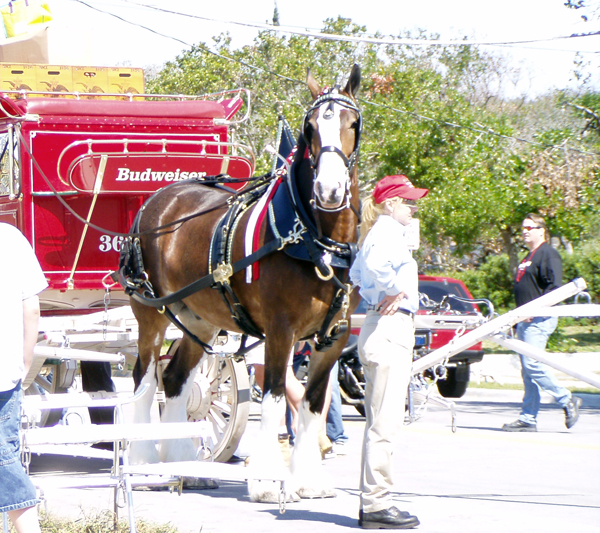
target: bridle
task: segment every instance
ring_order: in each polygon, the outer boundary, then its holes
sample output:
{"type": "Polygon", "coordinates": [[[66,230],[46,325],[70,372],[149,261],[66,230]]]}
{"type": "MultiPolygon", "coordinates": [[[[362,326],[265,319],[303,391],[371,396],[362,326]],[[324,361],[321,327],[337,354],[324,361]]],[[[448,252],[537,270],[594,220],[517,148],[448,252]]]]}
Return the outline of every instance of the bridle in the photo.
{"type": "Polygon", "coordinates": [[[313,173],[316,173],[321,156],[325,153],[334,153],[340,157],[345,165],[347,174],[345,196],[345,200],[338,208],[327,208],[321,205],[314,197],[311,201],[313,209],[317,209],[328,212],[335,212],[351,207],[350,174],[357,163],[359,151],[360,139],[362,128],[362,115],[359,109],[353,100],[339,92],[339,85],[332,89],[326,88],[319,97],[315,100],[310,108],[305,115],[303,123],[302,134],[307,146],[308,156],[311,162],[313,169],[313,173]],[[334,117],[333,105],[337,104],[356,113],[357,117],[357,123],[355,127],[355,141],[352,153],[347,157],[337,146],[322,146],[316,159],[311,150],[310,136],[308,132],[308,123],[314,112],[325,104],[329,105],[322,116],[326,119],[334,117]]]}

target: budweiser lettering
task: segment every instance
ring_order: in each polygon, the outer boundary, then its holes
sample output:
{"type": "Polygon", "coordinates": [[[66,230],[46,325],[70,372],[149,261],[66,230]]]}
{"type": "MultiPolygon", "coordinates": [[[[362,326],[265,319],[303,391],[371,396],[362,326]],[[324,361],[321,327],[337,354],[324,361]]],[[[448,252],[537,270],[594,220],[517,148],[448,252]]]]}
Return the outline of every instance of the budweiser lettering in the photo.
{"type": "Polygon", "coordinates": [[[196,178],[201,178],[206,176],[207,172],[191,172],[185,171],[181,172],[179,168],[174,172],[162,172],[152,171],[151,167],[143,171],[133,171],[127,168],[121,167],[117,169],[118,173],[115,181],[144,181],[164,182],[179,181],[196,178]]]}

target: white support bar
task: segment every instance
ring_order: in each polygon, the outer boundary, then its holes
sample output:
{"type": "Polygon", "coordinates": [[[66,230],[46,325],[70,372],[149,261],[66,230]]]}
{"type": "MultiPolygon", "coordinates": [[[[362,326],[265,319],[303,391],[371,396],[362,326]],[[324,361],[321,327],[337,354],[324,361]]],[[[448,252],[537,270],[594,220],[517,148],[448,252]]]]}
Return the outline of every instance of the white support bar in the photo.
{"type": "Polygon", "coordinates": [[[135,402],[141,398],[149,389],[149,384],[143,384],[133,395],[129,394],[125,396],[114,393],[100,392],[88,393],[55,394],[37,395],[25,395],[22,400],[22,405],[25,412],[33,410],[61,409],[79,407],[114,407],[135,402]]]}
{"type": "Polygon", "coordinates": [[[69,359],[83,361],[100,361],[121,364],[125,364],[125,356],[122,354],[113,354],[109,353],[60,347],[55,347],[43,345],[36,345],[34,348],[34,357],[49,359],[69,359]]]}
{"type": "Polygon", "coordinates": [[[426,315],[417,314],[414,318],[414,324],[416,329],[455,330],[463,326],[469,330],[476,328],[487,322],[487,319],[481,315],[463,315],[441,314],[424,314],[426,315]]]}
{"type": "Polygon", "coordinates": [[[455,354],[469,348],[486,337],[497,333],[505,328],[510,327],[537,312],[540,307],[552,306],[585,290],[586,284],[582,278],[578,278],[573,281],[546,294],[516,309],[496,318],[485,324],[455,339],[448,344],[413,362],[412,374],[417,374],[455,354]]]}
{"type": "MultiPolygon", "coordinates": [[[[182,461],[180,462],[161,463],[138,465],[132,465],[123,468],[123,474],[152,475],[209,478],[225,479],[235,481],[245,481],[249,479],[253,479],[256,474],[256,470],[243,466],[207,461],[182,461]]],[[[280,469],[274,469],[271,471],[261,471],[259,475],[261,480],[284,481],[288,478],[288,474],[280,469]]]]}
{"type": "Polygon", "coordinates": [[[600,389],[600,379],[594,375],[590,373],[581,372],[573,369],[562,363],[554,357],[560,357],[560,354],[550,354],[541,349],[519,340],[515,339],[508,339],[499,334],[487,338],[502,346],[509,349],[537,360],[550,366],[564,373],[600,389]]]}
{"type": "Polygon", "coordinates": [[[198,422],[164,423],[133,423],[72,426],[58,426],[28,429],[24,435],[24,446],[30,447],[39,445],[60,444],[90,444],[99,442],[110,441],[114,442],[121,441],[178,439],[204,436],[208,430],[212,431],[210,423],[203,421],[198,422]]]}
{"type": "MultiPolygon", "coordinates": [[[[596,317],[600,316],[600,305],[596,304],[570,304],[551,307],[543,307],[535,312],[529,312],[524,315],[520,315],[524,318],[531,317],[596,317]]],[[[518,309],[516,309],[514,314],[517,314],[518,309]]]]}

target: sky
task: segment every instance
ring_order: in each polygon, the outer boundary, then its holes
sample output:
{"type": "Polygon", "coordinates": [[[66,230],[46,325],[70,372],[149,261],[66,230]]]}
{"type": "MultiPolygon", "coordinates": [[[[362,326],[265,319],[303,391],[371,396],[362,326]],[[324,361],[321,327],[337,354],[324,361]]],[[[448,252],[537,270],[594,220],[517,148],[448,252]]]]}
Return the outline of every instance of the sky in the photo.
{"type": "MultiPolygon", "coordinates": [[[[50,54],[64,64],[82,64],[88,66],[126,66],[146,68],[161,65],[177,56],[197,42],[211,43],[213,36],[229,31],[235,47],[250,43],[260,30],[224,21],[263,24],[272,22],[275,0],[229,0],[225,2],[197,0],[49,0],[54,16],[50,54]],[[210,21],[149,9],[141,4],[152,5],[163,9],[215,19],[210,21]],[[102,12],[113,13],[123,20],[102,12]]],[[[280,25],[299,29],[320,30],[325,19],[340,15],[366,27],[369,33],[379,32],[386,36],[422,29],[446,39],[456,40],[465,38],[498,42],[545,39],[600,30],[600,17],[586,23],[582,21],[580,12],[567,9],[564,5],[565,0],[383,0],[357,0],[309,2],[305,6],[299,1],[277,0],[280,25]]],[[[485,50],[507,56],[513,66],[520,67],[522,74],[513,92],[531,95],[541,94],[553,88],[565,88],[572,77],[573,61],[576,51],[583,52],[582,58],[595,64],[595,87],[600,87],[600,36],[508,46],[485,46],[485,50]]]]}

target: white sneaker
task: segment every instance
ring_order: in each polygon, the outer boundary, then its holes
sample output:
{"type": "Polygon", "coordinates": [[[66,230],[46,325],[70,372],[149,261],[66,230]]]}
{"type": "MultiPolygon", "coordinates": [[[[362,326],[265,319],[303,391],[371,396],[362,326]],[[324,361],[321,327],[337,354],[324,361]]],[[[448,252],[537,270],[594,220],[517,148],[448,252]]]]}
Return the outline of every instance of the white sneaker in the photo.
{"type": "Polygon", "coordinates": [[[323,454],[323,460],[332,459],[336,458],[337,456],[337,454],[334,448],[332,446],[332,449],[323,454]]]}
{"type": "Polygon", "coordinates": [[[333,442],[333,450],[336,454],[337,455],[346,455],[347,452],[346,447],[344,441],[333,442]]]}

